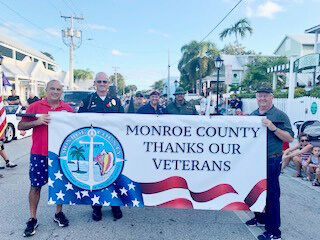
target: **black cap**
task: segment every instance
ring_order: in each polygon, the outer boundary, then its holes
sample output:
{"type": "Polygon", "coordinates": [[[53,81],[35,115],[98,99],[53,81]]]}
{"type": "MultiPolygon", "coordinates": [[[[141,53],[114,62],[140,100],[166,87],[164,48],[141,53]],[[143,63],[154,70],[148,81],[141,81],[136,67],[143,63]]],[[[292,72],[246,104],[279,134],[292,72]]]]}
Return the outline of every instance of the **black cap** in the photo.
{"type": "Polygon", "coordinates": [[[268,87],[262,87],[258,89],[257,92],[257,93],[261,92],[268,93],[272,93],[272,89],[268,87]]]}
{"type": "Polygon", "coordinates": [[[143,96],[142,92],[138,91],[137,93],[136,91],[135,97],[143,97],[143,96]]]}

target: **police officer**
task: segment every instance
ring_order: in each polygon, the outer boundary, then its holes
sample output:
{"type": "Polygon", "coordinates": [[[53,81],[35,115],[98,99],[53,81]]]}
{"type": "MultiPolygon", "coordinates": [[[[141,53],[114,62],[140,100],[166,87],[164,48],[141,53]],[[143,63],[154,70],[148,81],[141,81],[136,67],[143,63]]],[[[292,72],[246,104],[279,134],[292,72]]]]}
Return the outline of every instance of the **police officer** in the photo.
{"type": "Polygon", "coordinates": [[[198,115],[198,113],[195,108],[195,106],[194,106],[185,100],[185,95],[186,93],[182,87],[177,87],[174,94],[175,98],[175,100],[170,103],[165,109],[165,113],[168,114],[188,115],[198,115]]]}
{"type": "Polygon", "coordinates": [[[288,117],[285,113],[278,109],[273,104],[273,96],[271,88],[261,88],[256,92],[256,97],[258,104],[258,109],[251,113],[251,115],[264,116],[267,117],[261,121],[267,128],[267,193],[265,213],[256,213],[254,218],[246,222],[247,225],[256,225],[265,223],[265,233],[261,235],[257,239],[281,239],[280,222],[280,192],[279,177],[281,169],[282,151],[282,142],[292,142],[294,134],[288,117]]]}
{"type": "Polygon", "coordinates": [[[138,109],[137,113],[142,114],[163,114],[164,112],[164,108],[159,104],[160,98],[160,93],[156,90],[152,90],[149,96],[149,102],[143,106],[138,109]]]}
{"type": "MultiPolygon", "coordinates": [[[[96,92],[92,93],[85,99],[81,103],[79,108],[78,113],[90,112],[95,113],[123,113],[124,111],[123,107],[122,107],[120,99],[110,94],[109,91],[110,80],[104,72],[97,73],[94,81],[94,85],[96,88],[96,92]]],[[[96,206],[92,206],[93,210],[92,215],[92,220],[98,221],[102,219],[102,206],[98,206],[94,205],[96,206]]],[[[112,212],[115,219],[119,219],[122,218],[122,212],[119,206],[111,206],[112,212]]]]}

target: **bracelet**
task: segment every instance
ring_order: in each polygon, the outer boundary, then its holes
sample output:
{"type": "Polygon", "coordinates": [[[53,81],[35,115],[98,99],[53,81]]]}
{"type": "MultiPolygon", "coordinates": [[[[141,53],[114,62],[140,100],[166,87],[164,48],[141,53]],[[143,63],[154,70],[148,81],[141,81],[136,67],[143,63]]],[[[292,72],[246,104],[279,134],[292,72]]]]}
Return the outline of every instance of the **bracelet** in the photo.
{"type": "Polygon", "coordinates": [[[270,129],[270,131],[274,133],[279,129],[276,127],[275,130],[271,131],[270,129]]]}

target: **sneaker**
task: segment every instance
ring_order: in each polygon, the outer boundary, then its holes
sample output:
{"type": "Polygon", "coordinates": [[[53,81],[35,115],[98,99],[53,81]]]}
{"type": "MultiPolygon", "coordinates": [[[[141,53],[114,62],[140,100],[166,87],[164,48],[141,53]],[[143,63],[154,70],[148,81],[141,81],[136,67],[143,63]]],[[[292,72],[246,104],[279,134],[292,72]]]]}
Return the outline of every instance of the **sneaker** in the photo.
{"type": "Polygon", "coordinates": [[[13,168],[17,166],[18,165],[13,163],[9,161],[6,163],[6,167],[9,168],[13,168]]]}
{"type": "Polygon", "coordinates": [[[5,168],[5,164],[1,162],[0,165],[0,169],[4,169],[5,168]]]}
{"type": "Polygon", "coordinates": [[[113,216],[115,220],[120,219],[121,219],[123,215],[122,216],[122,212],[119,206],[112,206],[111,208],[113,216]]]}
{"type": "Polygon", "coordinates": [[[281,235],[274,235],[266,231],[265,232],[257,237],[258,240],[281,240],[281,235]]]}
{"type": "Polygon", "coordinates": [[[66,217],[63,212],[58,212],[60,213],[55,214],[54,221],[58,223],[59,227],[65,227],[69,225],[69,221],[66,217]]]}
{"type": "Polygon", "coordinates": [[[23,236],[25,237],[29,237],[35,234],[35,230],[38,226],[37,220],[33,218],[30,218],[26,224],[27,224],[27,226],[25,230],[24,231],[24,232],[23,236]]]}
{"type": "Polygon", "coordinates": [[[320,182],[316,179],[315,179],[312,184],[314,186],[320,186],[320,182]]]}
{"type": "Polygon", "coordinates": [[[265,226],[265,224],[258,221],[257,218],[253,217],[255,218],[253,218],[249,220],[245,223],[247,226],[254,226],[261,227],[265,226]]]}
{"type": "Polygon", "coordinates": [[[102,218],[102,208],[100,207],[94,207],[93,205],[92,219],[95,221],[100,221],[102,218]]]}

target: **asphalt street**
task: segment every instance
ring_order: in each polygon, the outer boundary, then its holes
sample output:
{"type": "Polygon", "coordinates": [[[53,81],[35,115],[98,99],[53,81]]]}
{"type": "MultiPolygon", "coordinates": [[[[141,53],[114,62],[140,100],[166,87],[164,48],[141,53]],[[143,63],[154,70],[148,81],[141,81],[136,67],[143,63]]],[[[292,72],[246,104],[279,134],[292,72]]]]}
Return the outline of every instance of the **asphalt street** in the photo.
{"type": "MultiPolygon", "coordinates": [[[[53,220],[54,212],[54,207],[47,205],[47,186],[43,190],[38,211],[38,218],[39,226],[36,233],[31,239],[113,239],[181,239],[185,240],[210,239],[218,239],[253,240],[265,230],[258,227],[248,227],[243,223],[250,218],[253,214],[242,212],[237,213],[213,211],[193,210],[183,210],[148,208],[123,208],[124,217],[117,221],[113,221],[109,207],[103,207],[103,220],[95,223],[91,218],[91,208],[87,206],[65,206],[64,211],[70,222],[70,226],[66,228],[59,228],[53,220]]],[[[28,201],[29,180],[28,176],[29,160],[29,153],[31,145],[31,138],[16,140],[4,146],[10,159],[19,165],[14,169],[0,170],[4,177],[0,181],[0,240],[23,239],[22,235],[29,216],[28,201]]],[[[300,239],[319,239],[320,235],[319,219],[320,215],[320,187],[312,187],[311,183],[295,178],[293,169],[287,168],[280,178],[281,183],[282,231],[283,239],[295,240],[300,239]]]]}

